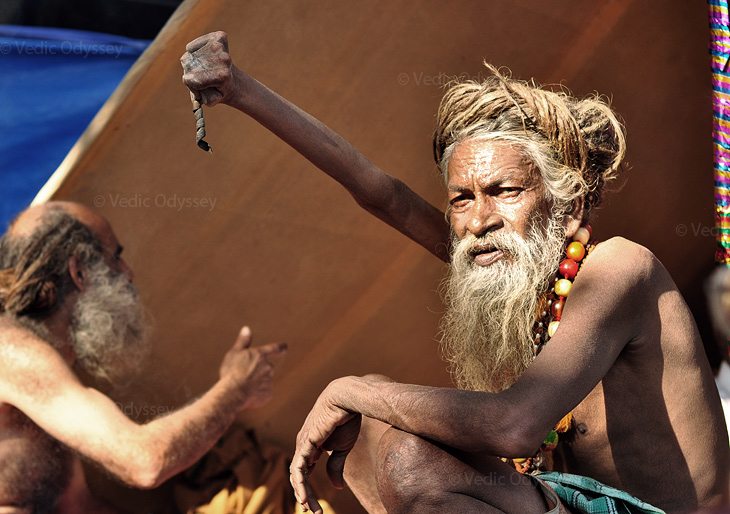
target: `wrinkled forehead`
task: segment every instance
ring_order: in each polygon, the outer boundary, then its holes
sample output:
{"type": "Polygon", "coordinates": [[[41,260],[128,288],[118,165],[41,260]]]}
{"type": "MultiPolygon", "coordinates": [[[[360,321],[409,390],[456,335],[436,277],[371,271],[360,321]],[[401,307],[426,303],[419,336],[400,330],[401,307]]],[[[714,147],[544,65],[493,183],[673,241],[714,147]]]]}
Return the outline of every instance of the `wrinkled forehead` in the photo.
{"type": "Polygon", "coordinates": [[[512,178],[522,181],[534,182],[541,177],[536,167],[525,155],[517,145],[505,142],[475,138],[465,140],[456,144],[453,149],[449,159],[446,174],[447,185],[455,184],[466,181],[472,181],[475,177],[484,180],[502,180],[512,178]]]}

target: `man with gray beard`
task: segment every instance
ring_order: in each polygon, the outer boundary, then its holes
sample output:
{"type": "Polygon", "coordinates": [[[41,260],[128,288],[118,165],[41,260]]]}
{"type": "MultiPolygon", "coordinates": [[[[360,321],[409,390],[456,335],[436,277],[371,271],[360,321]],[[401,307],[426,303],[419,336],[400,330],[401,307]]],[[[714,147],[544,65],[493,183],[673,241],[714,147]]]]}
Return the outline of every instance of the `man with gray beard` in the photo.
{"type": "Polygon", "coordinates": [[[251,348],[251,329],[244,327],[232,348],[224,355],[217,383],[196,401],[176,411],[142,425],[129,420],[111,399],[80,382],[77,371],[118,386],[134,377],[148,351],[145,320],[132,279],[132,271],[121,256],[122,248],[107,220],[82,205],[66,202],[54,202],[28,209],[18,216],[0,242],[0,463],[0,513],[28,514],[47,513],[104,513],[113,510],[92,497],[86,485],[80,458],[93,462],[130,486],[151,489],[194,463],[213,446],[241,410],[254,408],[267,402],[271,395],[273,371],[272,359],[284,353],[285,345],[277,343],[251,348]]]}
{"type": "Polygon", "coordinates": [[[347,483],[369,512],[407,513],[683,512],[727,503],[730,454],[719,399],[694,319],[667,271],[647,249],[620,237],[592,245],[589,218],[602,199],[605,184],[616,177],[626,150],[623,126],[601,98],[580,99],[509,78],[489,65],[489,79],[451,84],[437,113],[433,149],[449,197],[446,217],[401,182],[380,170],[337,134],[236,67],[229,56],[226,33],[215,32],[191,41],[181,59],[184,82],[198,101],[209,106],[226,103],[257,120],[344,186],[360,205],[451,265],[445,288],[446,307],[442,343],[459,388],[439,388],[396,383],[383,376],[347,377],[333,381],[320,395],[300,430],[290,472],[296,496],[302,506],[321,513],[308,479],[321,454],[328,452],[327,470],[335,486],[347,483]]]}
{"type": "Polygon", "coordinates": [[[495,232],[481,237],[469,234],[461,240],[455,239],[452,243],[452,256],[450,273],[444,284],[444,299],[448,308],[442,320],[442,349],[450,362],[455,380],[466,389],[498,392],[511,385],[532,361],[534,355],[533,334],[536,312],[540,309],[541,293],[548,290],[562,254],[566,232],[553,216],[549,218],[546,227],[542,227],[542,218],[537,216],[525,239],[516,234],[495,232]],[[474,251],[482,246],[498,248],[510,256],[511,260],[500,259],[488,266],[473,266],[474,251]]]}

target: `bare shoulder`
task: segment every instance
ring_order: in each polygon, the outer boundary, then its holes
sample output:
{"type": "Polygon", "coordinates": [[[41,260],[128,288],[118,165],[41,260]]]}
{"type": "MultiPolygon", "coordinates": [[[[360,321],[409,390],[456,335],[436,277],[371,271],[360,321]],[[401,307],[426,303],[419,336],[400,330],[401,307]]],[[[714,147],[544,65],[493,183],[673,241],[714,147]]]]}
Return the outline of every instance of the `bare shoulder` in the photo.
{"type": "Polygon", "coordinates": [[[649,283],[657,279],[659,275],[666,274],[666,270],[654,254],[647,248],[637,243],[622,237],[617,236],[599,243],[585,260],[584,268],[592,273],[598,272],[612,278],[612,282],[618,281],[632,284],[649,283]]]}
{"type": "Polygon", "coordinates": [[[620,318],[623,322],[635,324],[637,335],[652,336],[642,338],[641,341],[678,345],[694,350],[699,339],[691,312],[670,274],[656,256],[646,247],[621,237],[614,237],[597,245],[586,259],[585,264],[576,278],[576,286],[580,280],[611,310],[613,306],[621,306],[612,312],[621,314],[620,318]],[[662,334],[673,336],[663,338],[655,337],[662,334]]]}
{"type": "Polygon", "coordinates": [[[593,316],[603,315],[607,323],[614,325],[617,318],[623,321],[619,325],[628,327],[631,334],[625,334],[632,338],[647,328],[641,325],[641,316],[636,316],[636,312],[649,312],[654,309],[663,293],[667,291],[676,291],[676,287],[665,268],[652,252],[642,245],[621,237],[613,237],[597,245],[585,259],[582,267],[575,280],[575,291],[571,292],[571,296],[582,298],[573,304],[593,305],[593,316]]]}
{"type": "Polygon", "coordinates": [[[65,378],[72,374],[69,367],[58,352],[48,343],[29,330],[7,316],[0,315],[0,402],[12,403],[13,397],[19,393],[29,393],[36,394],[46,381],[65,378]]]}
{"type": "Polygon", "coordinates": [[[610,263],[617,267],[624,269],[634,269],[641,272],[651,271],[656,266],[661,266],[661,264],[653,253],[647,248],[633,241],[619,236],[615,236],[596,245],[590,256],[590,261],[599,261],[603,264],[610,263]]]}
{"type": "Polygon", "coordinates": [[[31,356],[37,354],[45,355],[54,354],[60,357],[57,351],[46,341],[42,339],[32,331],[6,315],[0,315],[0,354],[9,358],[16,356],[24,355],[31,356]]]}

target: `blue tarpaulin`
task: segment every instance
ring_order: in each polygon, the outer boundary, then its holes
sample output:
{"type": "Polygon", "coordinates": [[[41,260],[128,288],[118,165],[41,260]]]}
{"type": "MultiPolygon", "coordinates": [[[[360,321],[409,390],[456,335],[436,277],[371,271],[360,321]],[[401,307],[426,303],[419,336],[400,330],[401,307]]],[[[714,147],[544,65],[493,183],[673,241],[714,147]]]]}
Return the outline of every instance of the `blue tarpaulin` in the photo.
{"type": "Polygon", "coordinates": [[[99,109],[119,83],[125,74],[149,43],[118,36],[73,30],[0,25],[0,150],[0,233],[18,211],[27,206],[40,188],[58,166],[99,109]]]}

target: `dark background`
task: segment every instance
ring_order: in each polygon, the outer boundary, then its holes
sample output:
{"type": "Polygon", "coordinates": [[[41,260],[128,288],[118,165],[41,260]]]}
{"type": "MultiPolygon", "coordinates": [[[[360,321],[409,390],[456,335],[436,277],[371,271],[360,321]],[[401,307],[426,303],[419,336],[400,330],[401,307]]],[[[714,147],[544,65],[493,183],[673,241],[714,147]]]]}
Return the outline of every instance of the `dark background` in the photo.
{"type": "Polygon", "coordinates": [[[153,39],[182,0],[7,0],[1,0],[0,5],[0,24],[54,27],[103,32],[141,39],[153,39]]]}

